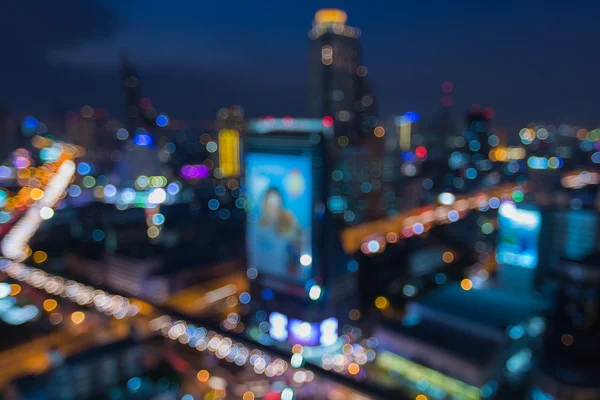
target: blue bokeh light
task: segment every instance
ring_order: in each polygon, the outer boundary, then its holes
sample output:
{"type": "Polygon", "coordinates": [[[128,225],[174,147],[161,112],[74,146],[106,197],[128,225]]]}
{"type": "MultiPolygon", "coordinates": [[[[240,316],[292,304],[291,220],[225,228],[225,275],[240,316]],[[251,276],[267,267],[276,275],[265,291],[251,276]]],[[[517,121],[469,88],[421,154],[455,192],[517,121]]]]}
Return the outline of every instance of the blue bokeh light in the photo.
{"type": "Polygon", "coordinates": [[[127,386],[130,391],[136,391],[140,389],[142,385],[142,379],[138,377],[133,377],[127,382],[127,386]]]}
{"type": "Polygon", "coordinates": [[[140,146],[148,146],[152,145],[153,141],[151,136],[147,134],[138,134],[134,136],[134,141],[135,145],[140,146]]]}
{"type": "Polygon", "coordinates": [[[91,167],[88,163],[82,162],[78,164],[77,169],[78,173],[82,175],[86,175],[90,173],[91,171],[91,167]]]}
{"type": "Polygon", "coordinates": [[[28,130],[32,130],[36,129],[39,124],[38,120],[35,118],[31,116],[29,116],[25,118],[22,125],[23,127],[24,128],[28,130]]]}
{"type": "Polygon", "coordinates": [[[169,120],[167,116],[161,114],[156,117],[156,124],[160,127],[164,127],[168,125],[169,120]]]}

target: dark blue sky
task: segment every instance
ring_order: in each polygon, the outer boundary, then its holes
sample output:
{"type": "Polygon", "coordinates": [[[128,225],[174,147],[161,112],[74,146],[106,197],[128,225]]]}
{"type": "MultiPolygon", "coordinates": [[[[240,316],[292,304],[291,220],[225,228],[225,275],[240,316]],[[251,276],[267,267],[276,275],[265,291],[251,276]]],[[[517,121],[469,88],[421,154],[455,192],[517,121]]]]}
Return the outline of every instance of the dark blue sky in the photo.
{"type": "Polygon", "coordinates": [[[513,129],[532,121],[578,124],[592,129],[600,125],[600,80],[599,75],[600,5],[592,1],[399,1],[381,0],[359,1],[216,1],[106,0],[100,3],[90,0],[63,0],[59,2],[6,0],[9,9],[0,11],[0,38],[5,57],[0,65],[0,105],[20,113],[25,111],[41,115],[63,110],[76,109],[86,104],[108,108],[119,116],[122,109],[118,76],[118,55],[125,50],[140,72],[144,95],[152,98],[159,110],[183,119],[212,119],[220,106],[237,103],[245,107],[248,116],[271,115],[304,115],[308,99],[306,95],[308,31],[315,11],[323,7],[340,7],[348,13],[348,23],[361,29],[364,58],[380,104],[381,117],[412,110],[429,117],[439,110],[440,86],[446,79],[454,83],[454,112],[458,117],[472,102],[494,107],[498,123],[513,129]]]}

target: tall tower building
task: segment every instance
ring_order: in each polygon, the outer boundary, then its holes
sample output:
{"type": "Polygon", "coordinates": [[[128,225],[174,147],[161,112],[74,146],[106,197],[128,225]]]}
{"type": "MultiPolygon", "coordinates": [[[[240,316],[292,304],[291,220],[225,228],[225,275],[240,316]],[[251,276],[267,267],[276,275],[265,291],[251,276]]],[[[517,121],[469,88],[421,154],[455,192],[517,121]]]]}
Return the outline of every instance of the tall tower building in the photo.
{"type": "Polygon", "coordinates": [[[140,80],[131,64],[126,57],[122,57],[122,86],[124,95],[126,127],[130,136],[141,134],[146,134],[151,136],[165,127],[168,123],[168,118],[157,111],[149,97],[142,97],[140,80]]]}
{"type": "Polygon", "coordinates": [[[312,28],[309,32],[310,44],[309,54],[310,70],[310,88],[309,99],[312,116],[321,119],[324,126],[333,127],[334,134],[330,141],[332,160],[334,166],[332,180],[329,185],[329,198],[330,210],[340,215],[346,223],[351,224],[378,217],[383,213],[382,198],[385,189],[381,180],[383,167],[382,158],[384,128],[380,126],[376,113],[377,103],[367,78],[367,68],[362,64],[359,38],[361,34],[359,29],[346,25],[347,16],[345,12],[337,9],[321,9],[315,15],[312,28]]]}
{"type": "Polygon", "coordinates": [[[217,114],[217,125],[219,129],[218,136],[218,156],[220,172],[223,178],[235,178],[239,177],[241,170],[241,140],[240,133],[242,130],[244,122],[244,109],[237,105],[233,105],[227,108],[221,108],[217,114]]]}
{"type": "MultiPolygon", "coordinates": [[[[158,114],[149,98],[141,97],[140,82],[133,67],[127,59],[122,57],[122,85],[124,92],[127,138],[123,146],[123,157],[116,166],[117,183],[123,186],[131,187],[139,176],[169,176],[169,172],[164,163],[160,162],[157,156],[156,130],[165,125],[159,125],[157,118],[158,114]]],[[[166,117],[162,116],[167,124],[166,117]]]]}
{"type": "Polygon", "coordinates": [[[132,66],[126,57],[122,57],[122,75],[125,107],[126,127],[130,134],[133,135],[138,125],[138,120],[140,117],[140,108],[139,110],[141,96],[140,83],[138,78],[132,66]]]}
{"type": "Polygon", "coordinates": [[[472,104],[466,114],[466,127],[460,136],[453,137],[449,135],[448,140],[453,148],[448,163],[452,173],[446,174],[444,178],[444,187],[457,192],[468,192],[476,189],[486,182],[486,178],[492,169],[492,164],[489,158],[490,143],[489,145],[490,126],[494,112],[492,108],[488,107],[482,108],[476,104],[472,104]]]}
{"type": "Polygon", "coordinates": [[[545,354],[534,377],[531,399],[535,400],[540,399],[570,400],[577,399],[600,399],[600,383],[598,379],[600,372],[600,266],[599,260],[600,254],[594,253],[581,260],[562,259],[557,269],[558,286],[554,300],[554,309],[548,320],[548,327],[545,337],[545,354]]]}
{"type": "Polygon", "coordinates": [[[373,131],[378,122],[375,115],[376,105],[366,78],[368,69],[362,64],[359,40],[361,33],[359,29],[346,25],[347,16],[344,11],[336,9],[322,9],[316,13],[313,22],[313,28],[308,32],[311,40],[309,59],[310,86],[309,101],[312,116],[319,118],[330,117],[334,120],[336,136],[346,136],[352,145],[373,131]]]}

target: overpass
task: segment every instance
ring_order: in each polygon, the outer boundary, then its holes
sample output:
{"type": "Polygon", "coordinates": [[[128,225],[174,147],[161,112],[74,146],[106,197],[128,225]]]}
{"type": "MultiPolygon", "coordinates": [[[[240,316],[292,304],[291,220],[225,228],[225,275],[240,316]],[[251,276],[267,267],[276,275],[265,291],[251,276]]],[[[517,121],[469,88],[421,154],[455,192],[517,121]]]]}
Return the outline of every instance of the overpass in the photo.
{"type": "MultiPolygon", "coordinates": [[[[200,332],[200,337],[194,348],[201,353],[210,353],[220,359],[241,367],[245,366],[252,367],[256,375],[264,375],[269,378],[283,375],[287,372],[310,370],[321,378],[344,386],[357,393],[360,399],[384,399],[389,397],[389,393],[375,385],[362,383],[348,377],[347,372],[350,365],[355,364],[349,356],[342,370],[325,370],[317,365],[301,363],[297,366],[288,361],[291,355],[280,349],[257,343],[234,331],[227,331],[213,322],[197,317],[191,318],[170,308],[114,294],[61,277],[49,274],[39,269],[5,259],[0,259],[0,271],[14,279],[53,296],[58,296],[116,319],[117,324],[110,324],[97,335],[70,345],[59,346],[54,336],[40,340],[35,349],[41,351],[48,348],[50,341],[58,348],[64,348],[70,355],[79,347],[96,343],[101,339],[106,340],[114,334],[116,339],[129,332],[129,328],[122,324],[125,320],[129,321],[141,337],[148,337],[157,334],[183,345],[190,345],[190,332],[200,332]]],[[[26,363],[21,368],[14,365],[7,370],[13,378],[26,373],[40,373],[50,367],[46,355],[38,356],[32,353],[25,359],[26,363]]]]}
{"type": "Polygon", "coordinates": [[[422,207],[401,212],[392,216],[346,228],[341,232],[341,239],[344,250],[350,255],[360,250],[366,254],[376,253],[385,247],[385,243],[395,243],[407,237],[424,233],[436,225],[452,223],[461,219],[474,210],[492,208],[497,208],[501,200],[510,198],[517,191],[523,193],[527,191],[527,186],[520,186],[513,184],[503,184],[477,193],[458,196],[446,205],[435,203],[422,207]],[[495,200],[490,205],[490,200],[494,198],[498,200],[497,206],[495,200]]]}
{"type": "MultiPolygon", "coordinates": [[[[510,199],[513,193],[517,191],[524,193],[530,192],[530,185],[503,184],[474,193],[457,196],[451,204],[443,205],[435,203],[401,212],[392,216],[372,221],[366,222],[344,229],[341,234],[343,248],[349,255],[361,250],[366,254],[377,253],[370,250],[368,244],[374,240],[380,243],[378,247],[382,249],[386,243],[394,243],[407,237],[424,233],[436,225],[452,223],[461,219],[472,211],[478,210],[487,205],[491,208],[496,208],[489,201],[494,198],[499,200],[510,199]],[[421,224],[423,229],[417,225],[419,229],[415,230],[415,224],[421,224]]],[[[566,189],[577,189],[600,184],[600,172],[584,169],[579,169],[564,173],[561,178],[561,185],[566,189]]],[[[558,200],[550,198],[545,193],[543,198],[536,198],[536,202],[544,204],[558,200]]]]}

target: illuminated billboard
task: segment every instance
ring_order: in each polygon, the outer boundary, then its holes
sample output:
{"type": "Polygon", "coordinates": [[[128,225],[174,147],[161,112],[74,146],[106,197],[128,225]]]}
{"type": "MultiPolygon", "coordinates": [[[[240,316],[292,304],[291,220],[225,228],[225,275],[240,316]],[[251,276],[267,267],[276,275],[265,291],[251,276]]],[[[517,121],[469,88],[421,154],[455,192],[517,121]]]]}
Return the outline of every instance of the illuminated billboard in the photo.
{"type": "Polygon", "coordinates": [[[263,153],[249,153],[246,158],[247,238],[248,263],[250,268],[256,268],[260,275],[296,284],[304,285],[312,276],[312,166],[310,157],[297,155],[282,155],[263,153]]]}
{"type": "Polygon", "coordinates": [[[230,129],[221,129],[218,134],[219,164],[221,171],[224,177],[239,176],[240,168],[240,143],[239,134],[236,130],[230,129]]]}
{"type": "Polygon", "coordinates": [[[500,226],[499,239],[496,251],[496,258],[499,263],[506,264],[528,268],[535,268],[538,262],[539,237],[541,222],[541,214],[537,211],[517,208],[513,203],[503,203],[499,209],[499,222],[500,226]]]}
{"type": "Polygon", "coordinates": [[[304,346],[318,346],[316,345],[328,346],[333,345],[338,339],[338,320],[335,318],[329,318],[319,323],[317,322],[311,323],[287,317],[283,314],[276,312],[272,312],[269,317],[270,328],[269,333],[272,338],[278,341],[288,341],[294,344],[300,344],[304,346]]]}

